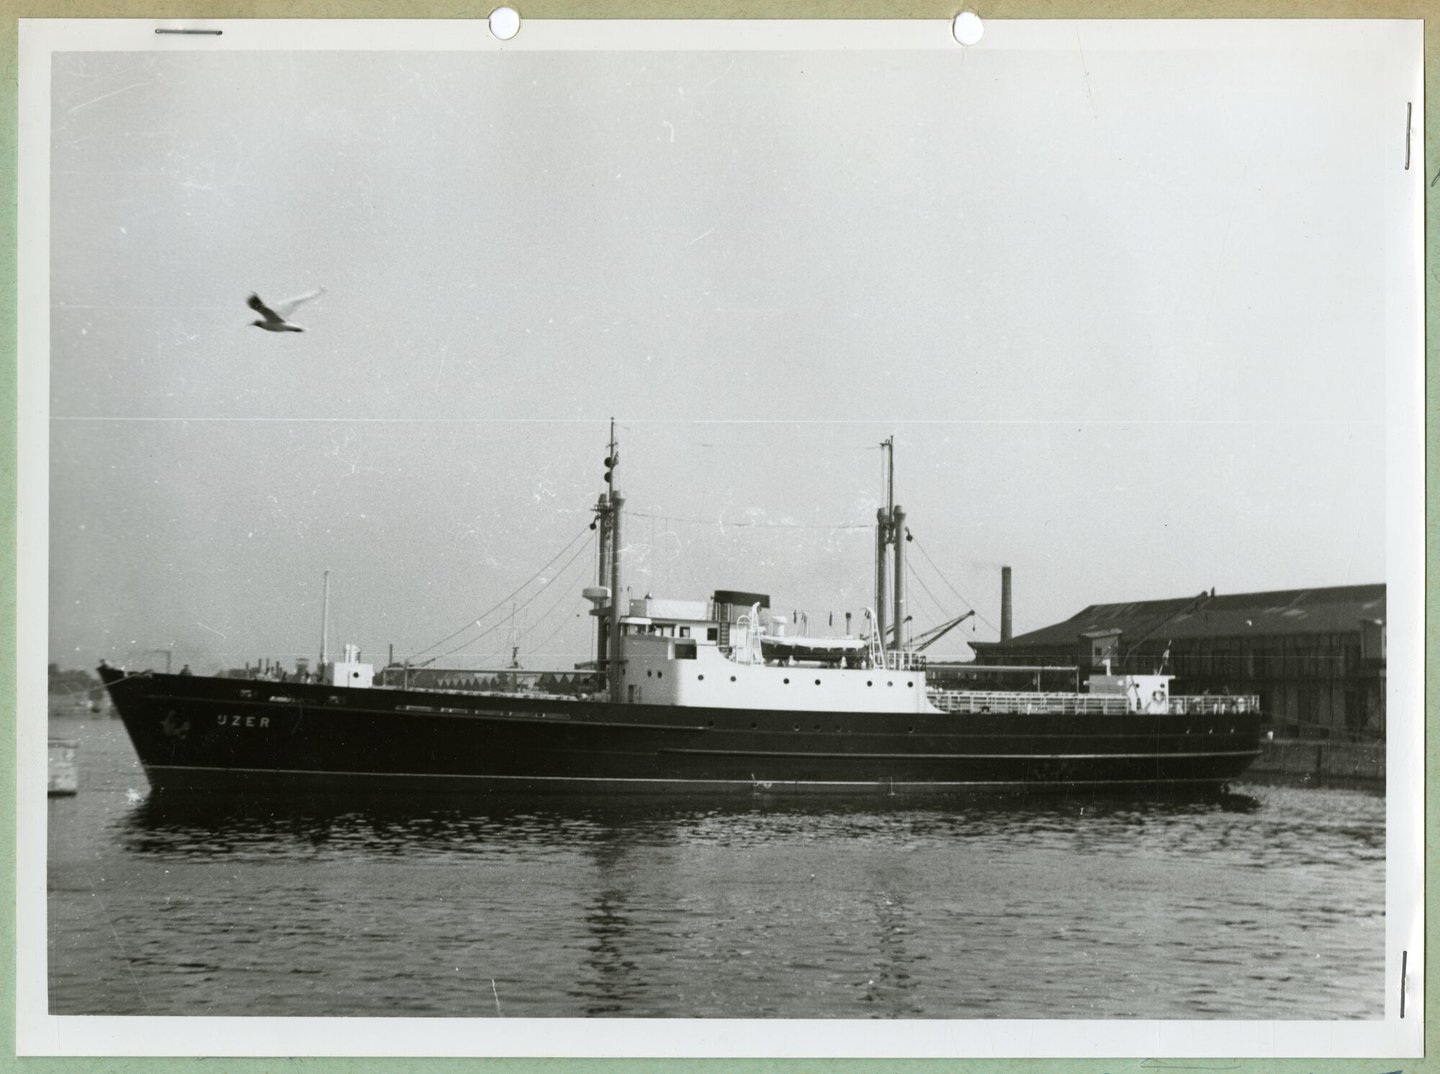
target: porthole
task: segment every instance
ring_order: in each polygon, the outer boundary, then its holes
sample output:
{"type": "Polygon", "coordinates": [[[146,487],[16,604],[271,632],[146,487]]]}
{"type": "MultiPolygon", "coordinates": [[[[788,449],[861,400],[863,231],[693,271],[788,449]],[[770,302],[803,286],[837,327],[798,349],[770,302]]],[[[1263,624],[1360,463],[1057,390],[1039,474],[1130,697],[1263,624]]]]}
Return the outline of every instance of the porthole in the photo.
{"type": "Polygon", "coordinates": [[[868,681],[867,679],[867,684],[866,682],[867,687],[872,687],[873,685],[873,681],[868,681]]]}
{"type": "Polygon", "coordinates": [[[887,681],[887,687],[893,687],[893,681],[887,681]]]}
{"type": "Polygon", "coordinates": [[[915,682],[911,681],[907,681],[907,687],[912,687],[913,689],[914,683],[915,682]]]}
{"type": "Polygon", "coordinates": [[[821,680],[817,678],[815,682],[816,687],[821,685],[821,680]]]}
{"type": "Polygon", "coordinates": [[[788,678],[784,678],[783,683],[788,685],[790,683],[790,679],[787,677],[788,678]]]}
{"type": "Polygon", "coordinates": [[[730,677],[730,681],[733,682],[737,681],[736,676],[732,675],[730,677]]]}
{"type": "Polygon", "coordinates": [[[655,675],[657,679],[663,677],[663,672],[657,670],[655,674],[655,675]]]}
{"type": "Polygon", "coordinates": [[[700,674],[699,673],[698,678],[699,682],[704,680],[704,674],[700,674]]]}
{"type": "Polygon", "coordinates": [[[758,725],[758,724],[754,722],[753,721],[749,727],[753,730],[757,729],[758,725]]]}
{"type": "Polygon", "coordinates": [[[651,669],[647,669],[646,673],[647,677],[651,677],[652,673],[651,669]]]}

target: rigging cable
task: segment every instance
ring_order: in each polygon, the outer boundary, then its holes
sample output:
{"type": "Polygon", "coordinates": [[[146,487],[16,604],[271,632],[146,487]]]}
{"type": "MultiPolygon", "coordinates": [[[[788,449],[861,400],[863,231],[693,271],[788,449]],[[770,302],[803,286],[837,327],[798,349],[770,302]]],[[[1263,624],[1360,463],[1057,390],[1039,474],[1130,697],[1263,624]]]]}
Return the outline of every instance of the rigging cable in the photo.
{"type": "Polygon", "coordinates": [[[766,528],[832,530],[839,531],[868,530],[873,528],[872,524],[866,523],[826,525],[801,523],[754,521],[727,521],[723,519],[701,519],[625,510],[625,516],[710,526],[741,528],[766,528]]]}
{"type": "Polygon", "coordinates": [[[588,526],[583,530],[533,575],[495,605],[479,616],[445,637],[412,655],[412,660],[444,644],[480,623],[486,617],[502,607],[528,585],[543,574],[547,568],[563,555],[580,540],[591,533],[588,526]]]}
{"type": "MultiPolygon", "coordinates": [[[[541,642],[532,650],[537,654],[544,652],[544,647],[549,644],[562,629],[574,618],[578,617],[578,611],[576,617],[571,617],[563,618],[554,630],[541,642]]],[[[573,607],[582,608],[586,602],[583,599],[573,607]]]]}
{"type": "Polygon", "coordinates": [[[940,617],[939,621],[943,622],[951,618],[942,601],[940,601],[925,583],[923,579],[915,570],[913,563],[907,560],[906,567],[911,579],[916,582],[933,603],[933,607],[938,610],[940,617]]]}
{"type": "Polygon", "coordinates": [[[975,605],[962,595],[945,576],[925,550],[918,540],[912,538],[912,542],[925,559],[935,571],[937,575],[964,604],[967,608],[975,609],[978,618],[998,634],[1000,629],[977,610],[975,605]]]}
{"type": "MultiPolygon", "coordinates": [[[[569,598],[574,596],[573,590],[568,587],[558,589],[559,597],[543,612],[536,616],[532,622],[518,631],[517,641],[527,638],[542,624],[546,622],[569,598]]],[[[565,567],[556,572],[554,577],[544,584],[548,587],[555,584],[564,575],[565,570],[577,559],[573,558],[565,567]]],[[[562,623],[569,620],[565,619],[562,623]]]]}
{"type": "MultiPolygon", "coordinates": [[[[515,607],[514,611],[519,612],[535,601],[554,580],[562,575],[567,568],[584,552],[590,548],[588,540],[555,573],[555,577],[543,584],[539,590],[525,601],[515,607]]],[[[452,649],[431,658],[427,663],[428,664],[460,651],[469,645],[484,638],[506,624],[507,620],[500,620],[473,638],[452,649]]],[[[462,633],[467,627],[455,633],[462,633]]],[[[478,625],[478,619],[474,625],[478,625]]],[[[452,634],[452,638],[456,635],[452,634]]]]}

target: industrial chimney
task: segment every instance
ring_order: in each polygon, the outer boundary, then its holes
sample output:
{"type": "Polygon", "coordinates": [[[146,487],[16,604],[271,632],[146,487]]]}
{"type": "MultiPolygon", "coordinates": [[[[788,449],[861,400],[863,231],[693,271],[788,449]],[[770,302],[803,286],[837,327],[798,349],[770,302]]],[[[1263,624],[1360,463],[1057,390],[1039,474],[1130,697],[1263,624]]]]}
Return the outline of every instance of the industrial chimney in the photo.
{"type": "Polygon", "coordinates": [[[1010,566],[1001,566],[1001,596],[1000,641],[1005,644],[1012,640],[1012,572],[1010,566]]]}

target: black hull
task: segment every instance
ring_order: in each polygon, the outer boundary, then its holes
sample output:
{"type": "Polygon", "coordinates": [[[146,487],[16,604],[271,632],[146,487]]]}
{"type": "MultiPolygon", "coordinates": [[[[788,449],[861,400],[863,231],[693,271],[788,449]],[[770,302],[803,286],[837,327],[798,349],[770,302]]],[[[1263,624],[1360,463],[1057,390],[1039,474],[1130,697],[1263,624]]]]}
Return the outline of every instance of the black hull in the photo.
{"type": "Polygon", "coordinates": [[[1259,716],[1253,713],[1186,715],[893,714],[753,711],[625,704],[554,698],[352,688],[147,673],[127,676],[104,667],[101,673],[154,790],[300,791],[340,786],[366,793],[423,789],[449,793],[477,790],[749,793],[803,791],[846,793],[931,794],[1007,791],[1216,788],[1241,775],[1259,753],[1259,716]]]}

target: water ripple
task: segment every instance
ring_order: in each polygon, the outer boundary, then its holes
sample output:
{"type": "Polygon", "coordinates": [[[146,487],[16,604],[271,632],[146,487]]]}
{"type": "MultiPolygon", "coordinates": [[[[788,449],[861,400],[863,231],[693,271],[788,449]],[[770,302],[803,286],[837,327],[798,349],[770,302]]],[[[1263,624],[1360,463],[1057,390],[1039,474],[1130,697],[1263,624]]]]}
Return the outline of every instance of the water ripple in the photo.
{"type": "Polygon", "coordinates": [[[58,1013],[517,1016],[959,1018],[1364,1018],[1382,1013],[1385,800],[1364,793],[1255,786],[1202,800],[1077,799],[925,802],[885,799],[610,799],[483,797],[355,802],[308,797],[282,803],[153,798],[132,805],[124,793],[133,761],[113,738],[87,741],[87,763],[109,765],[96,789],[50,807],[51,1007],[58,1013]]]}

